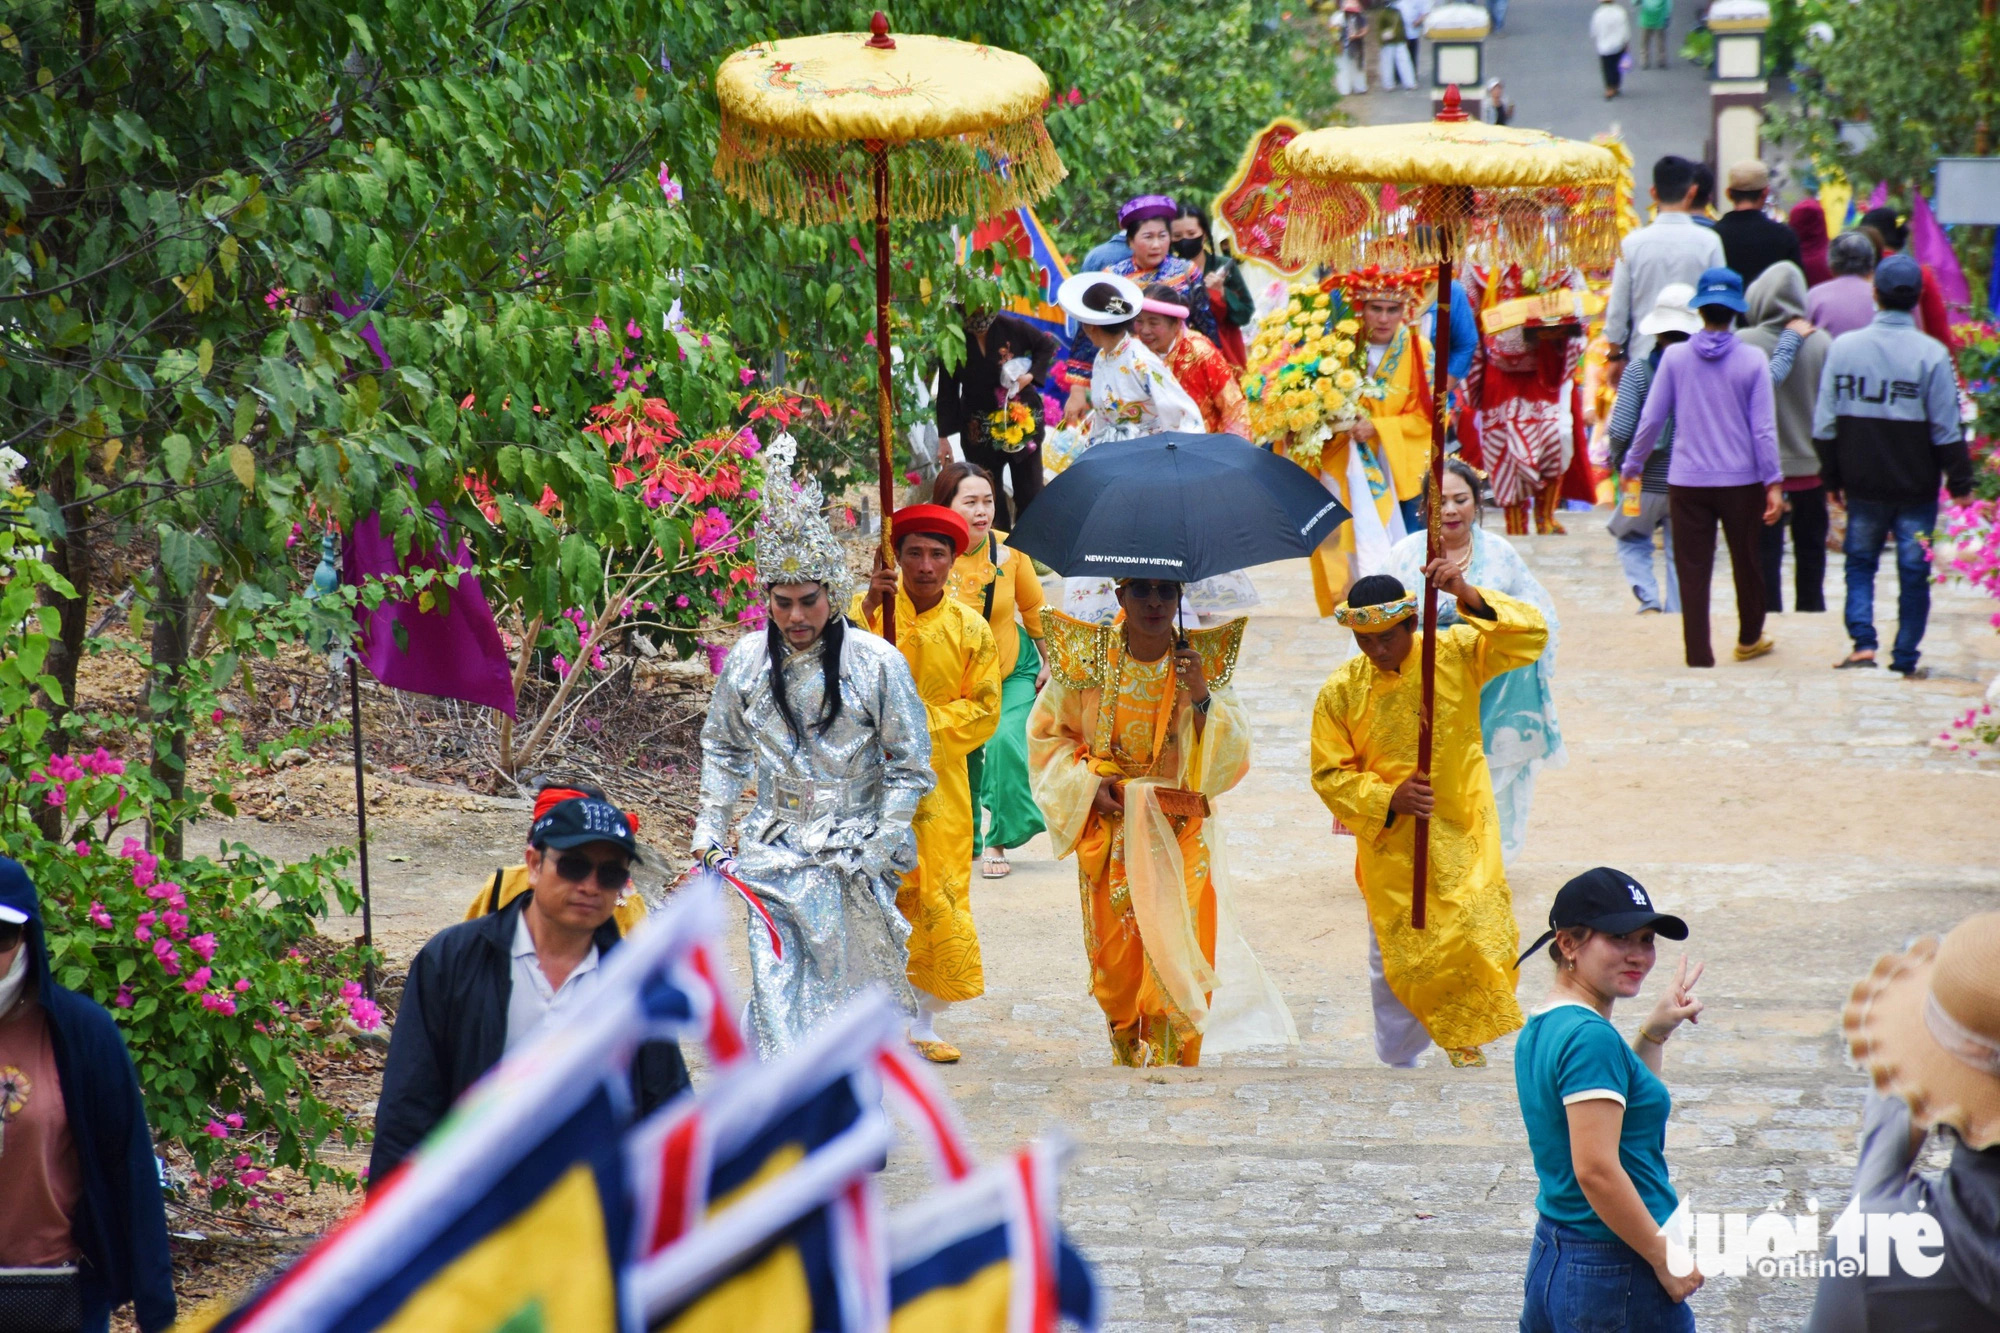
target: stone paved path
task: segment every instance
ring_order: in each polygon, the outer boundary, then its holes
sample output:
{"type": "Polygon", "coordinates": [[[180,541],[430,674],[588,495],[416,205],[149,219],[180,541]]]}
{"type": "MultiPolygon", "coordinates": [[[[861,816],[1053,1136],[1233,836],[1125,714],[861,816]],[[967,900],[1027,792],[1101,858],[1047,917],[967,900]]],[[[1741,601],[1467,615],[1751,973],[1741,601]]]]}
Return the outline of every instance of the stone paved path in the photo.
{"type": "MultiPolygon", "coordinates": [[[[1221,807],[1245,931],[1288,998],[1304,1039],[1295,1052],[1224,1058],[1192,1072],[1114,1070],[1086,983],[1073,866],[1049,862],[1044,839],[1022,850],[1009,880],[974,883],[990,993],[943,1020],[967,1058],[946,1075],[979,1139],[992,1151],[1054,1126],[1078,1142],[1063,1213],[1100,1268],[1114,1329],[1500,1330],[1515,1326],[1536,1188],[1512,1088],[1511,1039],[1491,1048],[1491,1069],[1391,1071],[1376,1065],[1369,1042],[1364,930],[1348,841],[1336,838],[1306,782],[1306,721],[1319,682],[1350,650],[1345,633],[1314,618],[1302,563],[1255,572],[1268,606],[1253,618],[1238,685],[1257,723],[1255,771],[1221,807]]],[[[1982,599],[1947,591],[1932,622],[1930,662],[1953,678],[1920,685],[1827,669],[1841,651],[1840,625],[1825,616],[1778,617],[1773,658],[1699,673],[1679,666],[1678,622],[1634,615],[1599,515],[1570,515],[1571,534],[1522,543],[1565,617],[1558,692],[1572,763],[1542,777],[1528,849],[1511,876],[1524,939],[1533,937],[1560,882],[1596,862],[1626,868],[1693,924],[1690,953],[1709,961],[1706,1020],[1669,1047],[1670,1158],[1678,1184],[1704,1211],[1844,1205],[1863,1078],[1847,1065],[1837,1031],[1840,1002],[1878,954],[2000,901],[2000,775],[1925,744],[2000,663],[1982,599]]],[[[1794,1330],[1812,1301],[1809,1285],[1757,1278],[1709,1283],[1694,1306],[1704,1330],[1794,1330]]],[[[1539,960],[1524,969],[1523,1004],[1538,1004],[1548,980],[1539,960]]],[[[1628,1028],[1651,1002],[1652,987],[1621,1021],[1628,1028]]]]}

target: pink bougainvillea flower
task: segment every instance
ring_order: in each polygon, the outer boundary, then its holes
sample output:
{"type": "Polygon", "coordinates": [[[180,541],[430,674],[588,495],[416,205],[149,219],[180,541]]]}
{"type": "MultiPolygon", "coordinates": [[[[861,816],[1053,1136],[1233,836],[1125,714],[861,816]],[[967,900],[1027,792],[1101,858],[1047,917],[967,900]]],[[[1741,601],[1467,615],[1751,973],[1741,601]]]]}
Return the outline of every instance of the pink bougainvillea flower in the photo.
{"type": "Polygon", "coordinates": [[[239,994],[247,993],[251,988],[251,982],[246,978],[240,978],[234,984],[233,989],[239,994]]]}
{"type": "Polygon", "coordinates": [[[234,1017],[237,1012],[236,1003],[230,996],[211,993],[204,993],[201,997],[201,1005],[209,1011],[219,1013],[226,1017],[234,1017]]]}
{"type": "Polygon", "coordinates": [[[241,1114],[232,1112],[224,1117],[225,1122],[231,1129],[241,1130],[245,1123],[244,1118],[241,1114]]]}
{"type": "Polygon", "coordinates": [[[149,926],[144,924],[135,925],[133,934],[136,941],[146,944],[152,940],[152,934],[149,926]]]}
{"type": "Polygon", "coordinates": [[[211,712],[211,720],[212,724],[220,725],[224,721],[226,714],[224,709],[218,707],[211,712]]]}
{"type": "Polygon", "coordinates": [[[238,1154],[234,1159],[232,1165],[239,1171],[247,1169],[252,1166],[252,1158],[247,1154],[238,1154]]]}
{"type": "Polygon", "coordinates": [[[212,969],[204,965],[194,970],[182,983],[184,988],[191,993],[196,993],[205,989],[212,977],[212,969]]]}
{"type": "Polygon", "coordinates": [[[62,807],[66,805],[67,793],[66,787],[54,786],[45,795],[45,800],[48,805],[54,807],[62,807]]]}
{"type": "Polygon", "coordinates": [[[216,936],[212,933],[203,933],[192,938],[189,942],[191,948],[205,961],[212,960],[217,946],[216,936]]]}
{"type": "Polygon", "coordinates": [[[115,1007],[128,1008],[132,1007],[134,1000],[133,992],[129,986],[121,984],[119,987],[113,1002],[115,1007]]]}
{"type": "Polygon", "coordinates": [[[221,1140],[229,1138],[229,1132],[227,1127],[219,1121],[212,1119],[204,1126],[204,1133],[214,1138],[221,1140]]]}
{"type": "MultiPolygon", "coordinates": [[[[268,1173],[261,1169],[254,1168],[242,1171],[238,1178],[240,1184],[246,1187],[255,1186],[267,1178],[268,1173]]],[[[252,1200],[251,1206],[256,1206],[256,1201],[252,1200]]]]}
{"type": "Polygon", "coordinates": [[[739,368],[738,377],[741,384],[747,386],[757,378],[758,373],[754,368],[746,366],[739,368]]]}
{"type": "Polygon", "coordinates": [[[108,930],[113,928],[114,923],[112,918],[100,902],[93,900],[88,911],[88,917],[91,923],[99,929],[108,930]]]}
{"type": "Polygon", "coordinates": [[[88,857],[92,851],[92,846],[87,839],[78,839],[73,847],[74,853],[80,857],[88,857]]]}
{"type": "Polygon", "coordinates": [[[659,166],[658,181],[664,197],[669,204],[679,203],[683,197],[683,189],[671,174],[667,163],[663,161],[659,166]]]}

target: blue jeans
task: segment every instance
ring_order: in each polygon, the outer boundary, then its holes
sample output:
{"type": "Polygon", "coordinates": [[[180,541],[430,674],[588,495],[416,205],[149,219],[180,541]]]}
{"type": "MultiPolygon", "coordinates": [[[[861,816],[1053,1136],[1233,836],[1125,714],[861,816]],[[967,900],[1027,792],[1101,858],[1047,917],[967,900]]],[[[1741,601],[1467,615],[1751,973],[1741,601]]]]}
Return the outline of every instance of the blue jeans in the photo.
{"type": "Polygon", "coordinates": [[[1845,624],[1856,651],[1874,651],[1880,644],[1873,622],[1875,580],[1881,554],[1892,532],[1896,543],[1899,582],[1898,627],[1890,663],[1892,669],[1904,673],[1915,669],[1930,607],[1930,554],[1920,539],[1937,526],[1937,503],[1903,505],[1847,499],[1848,522],[1844,543],[1846,578],[1845,624]]]}
{"type": "Polygon", "coordinates": [[[1493,32],[1497,33],[1503,29],[1508,6],[1508,0],[1487,0],[1487,5],[1493,32]]]}
{"type": "Polygon", "coordinates": [[[1660,610],[1667,614],[1678,614],[1680,610],[1679,586],[1675,566],[1671,524],[1663,522],[1659,528],[1664,534],[1664,557],[1665,565],[1664,592],[1654,573],[1654,548],[1651,534],[1617,537],[1619,558],[1627,581],[1643,609],[1660,610]]]}
{"type": "Polygon", "coordinates": [[[1648,1263],[1620,1240],[1602,1241],[1543,1217],[1537,1219],[1526,1282],[1525,1301],[1519,1325],[1520,1333],[1694,1333],[1695,1320],[1687,1303],[1673,1303],[1648,1263]]]}

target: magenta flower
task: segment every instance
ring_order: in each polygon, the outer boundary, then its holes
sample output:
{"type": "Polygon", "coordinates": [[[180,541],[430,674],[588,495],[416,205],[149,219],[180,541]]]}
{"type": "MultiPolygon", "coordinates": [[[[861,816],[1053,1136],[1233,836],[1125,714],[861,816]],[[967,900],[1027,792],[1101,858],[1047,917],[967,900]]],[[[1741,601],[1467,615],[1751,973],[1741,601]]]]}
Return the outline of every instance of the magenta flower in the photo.
{"type": "Polygon", "coordinates": [[[350,1003],[349,1014],[355,1026],[363,1031],[373,1031],[381,1026],[382,1012],[377,1004],[366,999],[361,999],[350,1003]]]}
{"type": "Polygon", "coordinates": [[[79,839],[73,846],[74,853],[80,857],[86,857],[91,854],[92,846],[87,839],[79,839]]]}
{"type": "Polygon", "coordinates": [[[152,940],[152,935],[149,925],[140,924],[134,927],[134,937],[137,942],[146,943],[152,940]]]}
{"type": "Polygon", "coordinates": [[[746,387],[757,378],[758,372],[753,368],[746,366],[740,368],[738,372],[739,382],[746,387]]]}
{"type": "Polygon", "coordinates": [[[45,802],[52,807],[62,807],[66,805],[67,791],[62,786],[51,787],[45,795],[45,802]]]}
{"type": "Polygon", "coordinates": [[[201,997],[201,1005],[209,1011],[219,1013],[226,1017],[236,1016],[237,1008],[235,1001],[228,996],[211,993],[203,993],[201,997]]]}
{"type": "Polygon", "coordinates": [[[221,1122],[211,1119],[204,1128],[204,1132],[210,1136],[219,1140],[228,1139],[229,1131],[221,1122]]]}
{"type": "Polygon", "coordinates": [[[669,204],[678,204],[683,199],[683,188],[671,175],[668,165],[663,161],[659,166],[658,181],[664,197],[669,204]]]}
{"type": "Polygon", "coordinates": [[[115,1007],[124,1008],[132,1007],[134,1000],[134,995],[129,985],[120,984],[113,1003],[115,1007]]]}
{"type": "Polygon", "coordinates": [[[89,908],[88,917],[91,923],[99,929],[108,930],[113,928],[114,923],[112,918],[100,902],[93,900],[89,908]]]}
{"type": "Polygon", "coordinates": [[[216,938],[213,933],[202,933],[189,941],[190,946],[205,962],[212,960],[217,946],[216,938]]]}
{"type": "Polygon", "coordinates": [[[247,1154],[239,1154],[234,1159],[232,1165],[239,1171],[247,1169],[252,1166],[252,1158],[247,1154]]]}
{"type": "MultiPolygon", "coordinates": [[[[253,1169],[242,1171],[238,1178],[240,1184],[246,1187],[253,1186],[260,1183],[267,1178],[267,1172],[261,1169],[253,1169]]],[[[254,1199],[250,1206],[256,1206],[254,1199]]]]}
{"type": "Polygon", "coordinates": [[[205,990],[212,976],[212,971],[207,965],[199,967],[186,978],[182,983],[185,990],[189,993],[196,993],[205,990]]]}
{"type": "Polygon", "coordinates": [[[241,1114],[232,1112],[224,1117],[225,1122],[231,1129],[241,1130],[245,1123],[244,1118],[241,1114]]]}
{"type": "Polygon", "coordinates": [[[251,988],[251,982],[246,978],[240,978],[234,984],[233,989],[239,994],[247,993],[251,988]]]}

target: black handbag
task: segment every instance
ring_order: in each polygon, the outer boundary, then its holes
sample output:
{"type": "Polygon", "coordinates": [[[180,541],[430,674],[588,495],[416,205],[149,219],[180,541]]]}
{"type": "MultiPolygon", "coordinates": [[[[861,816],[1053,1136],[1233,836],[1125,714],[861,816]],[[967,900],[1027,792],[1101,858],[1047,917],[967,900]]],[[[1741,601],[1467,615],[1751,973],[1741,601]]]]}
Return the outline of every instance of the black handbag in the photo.
{"type": "Polygon", "coordinates": [[[82,1315],[79,1273],[74,1265],[47,1268],[0,1268],[0,1333],[81,1333],[82,1315]]]}

